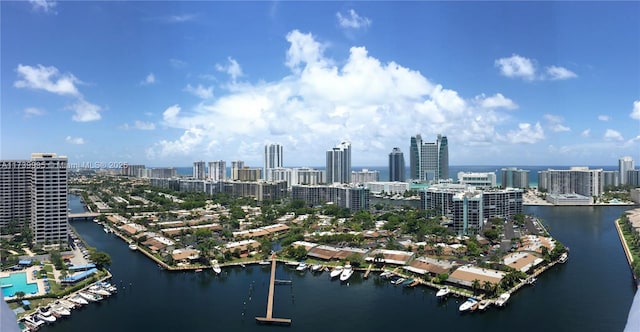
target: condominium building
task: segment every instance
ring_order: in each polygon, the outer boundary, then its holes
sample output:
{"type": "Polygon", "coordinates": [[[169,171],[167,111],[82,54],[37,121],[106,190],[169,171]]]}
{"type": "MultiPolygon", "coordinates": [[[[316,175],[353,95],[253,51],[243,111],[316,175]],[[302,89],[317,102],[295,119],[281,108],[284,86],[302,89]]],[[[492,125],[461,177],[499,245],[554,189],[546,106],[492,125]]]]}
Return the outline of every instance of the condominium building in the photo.
{"type": "Polygon", "coordinates": [[[151,178],[162,178],[166,179],[173,178],[177,176],[177,171],[174,167],[170,167],[168,168],[154,168],[141,170],[142,177],[151,178]]]}
{"type": "Polygon", "coordinates": [[[121,168],[121,175],[132,177],[142,177],[144,173],[145,168],[146,170],[145,165],[123,165],[121,168]]]}
{"type": "Polygon", "coordinates": [[[404,156],[402,152],[399,147],[394,147],[389,156],[389,181],[396,181],[401,182],[405,181],[405,163],[404,156]]]}
{"type": "Polygon", "coordinates": [[[244,167],[236,170],[236,176],[238,177],[233,180],[244,181],[258,181],[262,179],[262,169],[260,168],[254,168],[246,166],[244,167]]]}
{"type": "Polygon", "coordinates": [[[352,171],[351,176],[351,183],[357,184],[361,184],[369,182],[375,182],[379,181],[379,176],[380,172],[376,170],[373,170],[363,169],[360,171],[352,171]]]}
{"type": "Polygon", "coordinates": [[[302,200],[309,206],[314,206],[329,203],[335,204],[341,208],[347,208],[353,212],[361,210],[369,210],[369,205],[370,193],[369,189],[359,186],[340,185],[337,184],[333,185],[319,185],[315,186],[301,185],[292,186],[292,200],[302,200]]]}
{"type": "Polygon", "coordinates": [[[328,184],[337,183],[351,183],[351,144],[347,142],[343,142],[326,152],[326,181],[328,184]]]}
{"type": "Polygon", "coordinates": [[[520,169],[513,167],[508,168],[501,168],[501,188],[520,188],[525,189],[529,188],[529,170],[520,169]]]}
{"type": "Polygon", "coordinates": [[[197,161],[193,163],[193,178],[196,179],[201,180],[205,179],[205,173],[206,175],[205,168],[205,162],[203,161],[197,161]]]}
{"type": "Polygon", "coordinates": [[[480,188],[491,188],[496,187],[496,177],[495,173],[491,172],[458,172],[458,181],[459,183],[480,188]]]}
{"type": "Polygon", "coordinates": [[[604,189],[609,188],[616,187],[620,185],[619,175],[619,171],[603,171],[602,173],[603,185],[604,189]]]}
{"type": "Polygon", "coordinates": [[[631,170],[634,170],[635,167],[633,158],[629,156],[626,156],[619,159],[619,168],[620,184],[623,185],[627,185],[628,183],[628,176],[627,172],[631,170]]]}
{"type": "Polygon", "coordinates": [[[283,146],[278,144],[269,144],[265,145],[264,152],[264,163],[263,176],[264,180],[268,181],[272,181],[270,169],[283,168],[283,146]]]}
{"type": "Polygon", "coordinates": [[[421,135],[411,136],[410,147],[410,176],[412,180],[424,182],[436,182],[439,180],[445,180],[449,178],[448,141],[446,136],[438,135],[436,142],[427,142],[423,141],[421,135]]]}
{"type": "Polygon", "coordinates": [[[371,193],[378,194],[382,193],[393,194],[404,194],[405,192],[410,190],[410,184],[407,182],[402,182],[394,181],[392,182],[369,182],[364,184],[365,187],[369,189],[371,193]]]}
{"type": "Polygon", "coordinates": [[[34,243],[46,245],[65,245],[67,241],[69,228],[68,223],[67,170],[67,157],[57,155],[53,153],[33,153],[30,160],[12,160],[0,161],[0,177],[2,181],[0,185],[0,229],[8,226],[10,222],[15,222],[17,226],[29,225],[32,233],[34,243]]]}
{"type": "Polygon", "coordinates": [[[217,161],[213,161],[208,163],[208,178],[213,181],[222,181],[226,180],[226,162],[223,160],[219,160],[217,161]]]}
{"type": "Polygon", "coordinates": [[[244,161],[238,160],[236,161],[232,161],[231,164],[231,179],[234,180],[238,180],[239,178],[238,171],[243,168],[244,168],[244,161]]]}
{"type": "Polygon", "coordinates": [[[603,193],[602,169],[590,169],[587,167],[572,167],[568,170],[556,170],[550,169],[538,172],[538,181],[539,189],[546,191],[553,194],[577,194],[590,197],[599,196],[603,193]]]}

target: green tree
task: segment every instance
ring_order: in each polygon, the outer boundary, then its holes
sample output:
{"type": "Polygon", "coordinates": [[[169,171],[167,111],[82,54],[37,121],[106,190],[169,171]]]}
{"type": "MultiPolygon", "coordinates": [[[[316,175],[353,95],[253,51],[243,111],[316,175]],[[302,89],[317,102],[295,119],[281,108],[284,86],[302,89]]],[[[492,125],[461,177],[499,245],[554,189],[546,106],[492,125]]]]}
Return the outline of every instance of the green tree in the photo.
{"type": "Polygon", "coordinates": [[[112,261],[110,255],[105,252],[97,251],[96,252],[95,250],[90,253],[89,258],[98,268],[105,268],[111,265],[112,261]]]}
{"type": "Polygon", "coordinates": [[[53,264],[57,270],[61,270],[65,268],[65,265],[60,252],[56,250],[50,252],[50,259],[53,264]]]}

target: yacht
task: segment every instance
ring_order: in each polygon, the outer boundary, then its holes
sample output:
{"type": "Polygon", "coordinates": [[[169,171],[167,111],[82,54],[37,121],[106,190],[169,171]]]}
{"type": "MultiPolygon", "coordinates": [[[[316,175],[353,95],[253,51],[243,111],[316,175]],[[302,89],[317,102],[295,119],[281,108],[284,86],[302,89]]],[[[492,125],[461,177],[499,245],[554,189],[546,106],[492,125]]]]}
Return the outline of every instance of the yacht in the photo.
{"type": "Polygon", "coordinates": [[[509,299],[510,298],[510,294],[508,293],[502,293],[499,297],[495,302],[496,306],[501,307],[503,307],[509,299]]]}
{"type": "Polygon", "coordinates": [[[387,278],[393,275],[393,273],[389,271],[385,271],[381,273],[380,276],[380,277],[387,278]]]}
{"type": "Polygon", "coordinates": [[[445,286],[445,287],[439,289],[437,293],[436,292],[436,297],[439,298],[443,298],[449,294],[450,293],[450,289],[449,288],[445,286]]]}
{"type": "Polygon", "coordinates": [[[75,308],[76,306],[74,303],[64,299],[62,299],[55,301],[53,304],[61,306],[69,310],[71,310],[75,308]]]}
{"type": "Polygon", "coordinates": [[[111,294],[110,292],[103,288],[96,285],[95,285],[88,287],[88,291],[94,294],[100,295],[103,296],[110,296],[111,294]]]}
{"type": "Polygon", "coordinates": [[[406,279],[403,277],[398,277],[390,282],[393,284],[396,285],[403,283],[406,279]]]}
{"type": "Polygon", "coordinates": [[[479,302],[479,304],[478,309],[482,311],[486,309],[490,304],[490,300],[486,299],[484,299],[479,302]]]}
{"type": "Polygon", "coordinates": [[[51,311],[52,311],[62,317],[70,316],[71,314],[70,310],[61,305],[55,305],[51,307],[51,311]]]}
{"type": "Polygon", "coordinates": [[[296,268],[297,271],[303,271],[307,269],[307,264],[305,262],[301,262],[301,264],[300,262],[296,268]]]}
{"type": "Polygon", "coordinates": [[[330,278],[334,278],[340,276],[343,270],[343,267],[341,266],[336,266],[330,273],[330,278]]]}
{"type": "Polygon", "coordinates": [[[212,265],[212,269],[216,274],[220,274],[221,273],[221,269],[220,265],[219,265],[217,260],[213,260],[211,261],[212,265]]]}
{"type": "Polygon", "coordinates": [[[531,276],[526,279],[527,284],[531,285],[535,284],[535,283],[537,279],[535,277],[531,276]]]}
{"type": "Polygon", "coordinates": [[[311,270],[312,272],[316,272],[321,271],[322,265],[320,264],[315,264],[311,266],[311,270]]]}
{"type": "Polygon", "coordinates": [[[468,298],[466,301],[459,306],[459,311],[462,312],[474,310],[475,309],[473,308],[478,306],[478,301],[473,298],[468,298]]]}
{"type": "Polygon", "coordinates": [[[568,257],[568,253],[564,252],[566,253],[563,253],[560,257],[558,261],[561,263],[565,263],[567,261],[568,257]]]}
{"type": "Polygon", "coordinates": [[[70,299],[68,300],[75,304],[80,306],[88,304],[88,301],[78,295],[68,298],[70,299]]]}
{"type": "Polygon", "coordinates": [[[51,323],[56,321],[56,317],[52,315],[51,310],[47,307],[41,307],[38,311],[37,315],[36,317],[41,320],[47,323],[51,323]]]}
{"type": "Polygon", "coordinates": [[[350,264],[346,264],[340,275],[340,280],[343,281],[347,281],[352,275],[354,271],[353,270],[350,264]]]}
{"type": "Polygon", "coordinates": [[[133,250],[137,250],[138,248],[136,244],[132,243],[130,244],[129,245],[129,249],[133,250]]]}
{"type": "Polygon", "coordinates": [[[103,299],[102,296],[98,295],[99,294],[94,294],[86,292],[79,292],[78,295],[84,299],[90,302],[95,302],[99,301],[103,299]]]}

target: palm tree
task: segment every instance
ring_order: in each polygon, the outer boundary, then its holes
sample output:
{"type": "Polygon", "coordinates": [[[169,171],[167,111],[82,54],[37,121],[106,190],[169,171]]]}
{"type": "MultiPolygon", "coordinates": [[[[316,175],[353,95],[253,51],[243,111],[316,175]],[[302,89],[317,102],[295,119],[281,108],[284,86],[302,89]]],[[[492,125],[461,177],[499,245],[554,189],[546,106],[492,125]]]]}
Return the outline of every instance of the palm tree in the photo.
{"type": "Polygon", "coordinates": [[[495,293],[495,285],[489,281],[485,281],[483,285],[483,288],[485,292],[488,296],[493,296],[495,293]]]}
{"type": "Polygon", "coordinates": [[[474,295],[476,294],[477,290],[479,290],[481,285],[480,280],[476,279],[475,278],[472,282],[472,287],[474,295]]]}

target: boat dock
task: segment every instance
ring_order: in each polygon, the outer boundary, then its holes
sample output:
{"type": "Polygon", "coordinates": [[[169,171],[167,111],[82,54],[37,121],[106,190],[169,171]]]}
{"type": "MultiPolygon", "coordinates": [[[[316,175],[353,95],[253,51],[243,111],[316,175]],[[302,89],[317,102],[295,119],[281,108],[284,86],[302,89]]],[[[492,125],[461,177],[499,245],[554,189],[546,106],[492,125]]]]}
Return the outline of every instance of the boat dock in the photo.
{"type": "Polygon", "coordinates": [[[267,304],[266,317],[255,317],[256,322],[262,324],[291,325],[292,321],[291,319],[283,318],[273,318],[273,299],[275,287],[275,281],[276,263],[275,253],[272,257],[271,268],[271,272],[267,304]]]}
{"type": "Polygon", "coordinates": [[[365,272],[363,276],[363,278],[367,279],[370,273],[373,266],[373,264],[369,264],[369,265],[365,272]]]}

